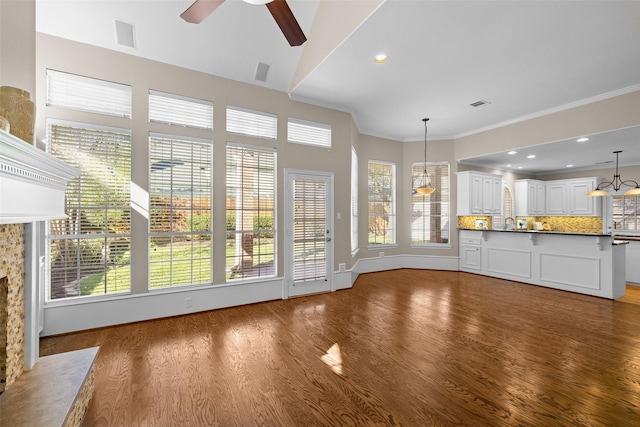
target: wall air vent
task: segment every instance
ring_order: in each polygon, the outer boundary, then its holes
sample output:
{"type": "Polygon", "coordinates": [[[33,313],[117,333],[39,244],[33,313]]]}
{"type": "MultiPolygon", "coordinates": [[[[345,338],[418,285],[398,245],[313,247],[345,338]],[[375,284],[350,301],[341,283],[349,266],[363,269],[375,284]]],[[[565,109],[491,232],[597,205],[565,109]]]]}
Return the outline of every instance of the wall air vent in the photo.
{"type": "Polygon", "coordinates": [[[478,100],[478,101],[471,103],[470,106],[474,107],[478,107],[483,106],[489,104],[490,104],[490,102],[483,100],[478,100]]]}

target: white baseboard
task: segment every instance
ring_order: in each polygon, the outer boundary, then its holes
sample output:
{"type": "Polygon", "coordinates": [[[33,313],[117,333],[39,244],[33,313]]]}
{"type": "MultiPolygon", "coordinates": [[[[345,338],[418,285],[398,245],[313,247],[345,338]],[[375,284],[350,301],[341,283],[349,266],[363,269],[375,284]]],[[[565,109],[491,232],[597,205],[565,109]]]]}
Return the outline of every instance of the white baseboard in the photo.
{"type": "MultiPolygon", "coordinates": [[[[44,328],[40,336],[47,336],[134,322],[180,315],[279,299],[283,299],[283,278],[276,278],[272,280],[253,282],[246,282],[228,285],[190,287],[132,295],[114,296],[102,298],[91,298],[54,302],[46,305],[44,311],[44,328]]],[[[396,255],[392,256],[359,259],[351,270],[334,272],[335,290],[351,289],[359,274],[404,268],[458,271],[458,257],[449,257],[414,255],[396,255]]]]}

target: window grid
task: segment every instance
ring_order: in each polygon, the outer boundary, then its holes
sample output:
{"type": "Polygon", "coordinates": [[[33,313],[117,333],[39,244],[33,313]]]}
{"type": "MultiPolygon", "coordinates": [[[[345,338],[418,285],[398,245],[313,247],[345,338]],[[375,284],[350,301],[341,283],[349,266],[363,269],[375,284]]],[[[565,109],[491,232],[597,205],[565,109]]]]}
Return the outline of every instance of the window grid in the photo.
{"type": "Polygon", "coordinates": [[[54,156],[79,169],[81,173],[69,183],[65,195],[65,212],[69,218],[49,221],[46,239],[49,285],[47,298],[51,300],[68,297],[126,292],[130,290],[130,228],[131,136],[130,131],[112,128],[96,127],[91,125],[56,122],[47,120],[47,151],[54,156]]]}
{"type": "Polygon", "coordinates": [[[640,196],[632,196],[614,195],[612,201],[612,218],[614,230],[633,231],[640,230],[640,196]]]}
{"type": "Polygon", "coordinates": [[[212,206],[211,195],[212,147],[210,142],[182,137],[152,134],[149,138],[150,165],[149,169],[150,183],[149,285],[151,289],[212,282],[211,219],[212,206]]]}
{"type": "Polygon", "coordinates": [[[131,118],[132,104],[132,86],[51,70],[46,70],[47,82],[46,105],[60,107],[69,109],[103,114],[127,118],[131,118]]]}
{"type": "MultiPolygon", "coordinates": [[[[426,168],[432,183],[436,190],[427,196],[414,192],[411,198],[412,211],[411,234],[411,241],[413,246],[449,245],[450,224],[449,215],[450,179],[448,163],[427,163],[426,168]]],[[[412,176],[418,176],[422,174],[425,168],[425,163],[417,163],[412,165],[412,176]]]]}
{"type": "Polygon", "coordinates": [[[393,245],[396,243],[395,236],[395,225],[396,221],[395,204],[395,164],[376,161],[368,161],[368,243],[370,246],[375,245],[393,245]]]}
{"type": "Polygon", "coordinates": [[[228,143],[226,153],[226,216],[227,242],[226,263],[228,280],[262,277],[273,277],[276,273],[275,263],[276,259],[275,202],[276,174],[276,152],[255,147],[239,146],[228,143]]]}

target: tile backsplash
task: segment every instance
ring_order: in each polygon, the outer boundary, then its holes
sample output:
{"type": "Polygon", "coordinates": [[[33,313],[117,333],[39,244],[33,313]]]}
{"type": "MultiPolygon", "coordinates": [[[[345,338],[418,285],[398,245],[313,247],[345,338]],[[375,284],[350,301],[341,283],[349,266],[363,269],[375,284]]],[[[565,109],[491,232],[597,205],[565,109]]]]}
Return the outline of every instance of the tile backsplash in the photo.
{"type": "MultiPolygon", "coordinates": [[[[603,232],[603,225],[601,217],[569,216],[540,216],[538,217],[528,216],[516,217],[516,223],[520,220],[526,221],[527,229],[533,229],[534,222],[547,223],[550,230],[564,232],[589,233],[599,234],[603,232]]],[[[482,219],[487,221],[487,228],[492,229],[491,216],[458,216],[458,228],[471,229],[476,229],[476,219],[482,219]]]]}

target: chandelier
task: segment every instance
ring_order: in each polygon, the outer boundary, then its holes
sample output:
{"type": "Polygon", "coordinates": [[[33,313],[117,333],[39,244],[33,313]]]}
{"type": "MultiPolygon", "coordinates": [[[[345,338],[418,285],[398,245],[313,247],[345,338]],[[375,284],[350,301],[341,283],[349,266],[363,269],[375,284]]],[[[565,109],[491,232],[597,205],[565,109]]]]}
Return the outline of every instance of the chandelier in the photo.
{"type": "Polygon", "coordinates": [[[618,161],[619,153],[623,152],[619,150],[613,152],[616,156],[616,161],[615,172],[613,180],[608,182],[603,182],[598,185],[595,190],[593,190],[587,193],[586,196],[608,196],[611,194],[609,192],[602,190],[611,186],[616,193],[622,186],[633,187],[624,193],[625,196],[640,195],[640,186],[636,181],[630,180],[622,180],[619,173],[618,166],[618,161]]]}
{"type": "Polygon", "coordinates": [[[430,179],[427,169],[427,121],[429,121],[429,118],[423,118],[422,120],[424,123],[424,169],[421,178],[420,185],[415,190],[418,194],[427,195],[432,193],[436,190],[432,185],[430,179]]]}

